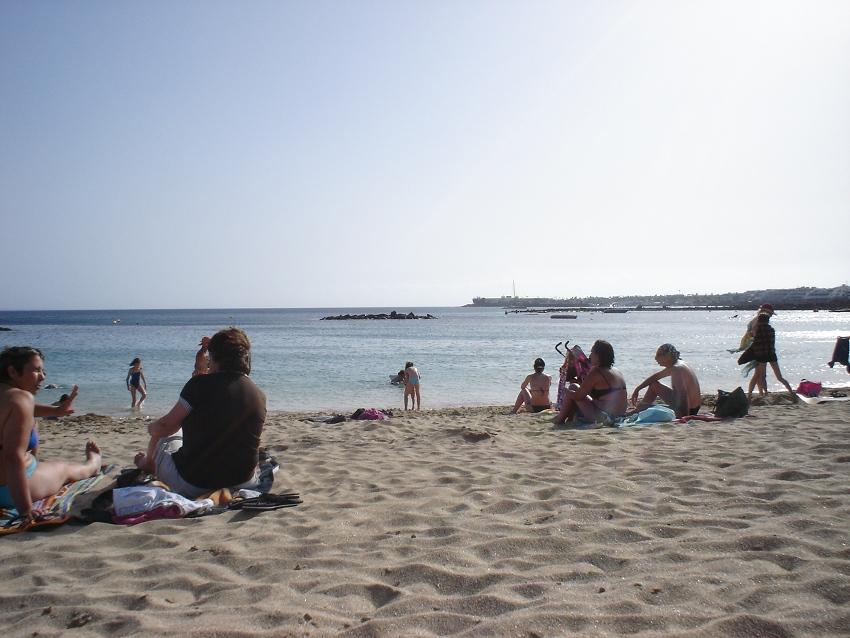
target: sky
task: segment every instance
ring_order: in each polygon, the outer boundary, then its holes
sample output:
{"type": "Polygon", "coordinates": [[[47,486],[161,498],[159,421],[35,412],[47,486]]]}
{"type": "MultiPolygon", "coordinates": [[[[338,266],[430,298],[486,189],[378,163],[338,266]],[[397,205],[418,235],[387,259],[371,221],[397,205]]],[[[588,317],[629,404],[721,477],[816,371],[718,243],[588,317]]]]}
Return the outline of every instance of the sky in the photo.
{"type": "Polygon", "coordinates": [[[438,306],[468,304],[473,296],[511,295],[559,297],[630,294],[701,293],[850,284],[850,1],[764,1],[400,1],[5,1],[0,4],[0,221],[4,274],[0,281],[0,309],[438,306]]]}

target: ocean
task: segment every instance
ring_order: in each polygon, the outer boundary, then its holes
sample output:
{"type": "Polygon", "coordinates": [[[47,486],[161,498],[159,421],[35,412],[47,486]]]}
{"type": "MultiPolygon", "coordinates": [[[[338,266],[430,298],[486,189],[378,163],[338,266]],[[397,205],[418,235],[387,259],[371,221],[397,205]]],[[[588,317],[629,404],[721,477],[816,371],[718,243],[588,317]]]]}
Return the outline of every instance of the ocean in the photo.
{"type": "MultiPolygon", "coordinates": [[[[402,389],[390,384],[388,378],[412,360],[421,372],[423,408],[512,404],[535,357],[543,357],[556,382],[562,360],[553,347],[565,339],[588,352],[594,340],[604,338],[614,345],[617,366],[625,375],[629,390],[658,368],[653,359],[656,347],[665,341],[675,344],[698,374],[704,394],[745,385],[734,356],[725,350],[736,347],[752,312],[725,311],[683,311],[629,312],[625,314],[579,313],[576,320],[555,320],[547,314],[506,314],[499,308],[398,308],[37,311],[0,311],[0,325],[12,330],[0,332],[0,345],[32,345],[44,351],[49,382],[60,387],[39,392],[38,402],[53,402],[74,383],[81,387],[75,410],[115,416],[132,414],[125,382],[130,360],[140,356],[150,392],[141,414],[159,416],[172,407],[191,372],[200,337],[232,324],[245,330],[252,341],[253,365],[252,377],[267,395],[269,410],[347,413],[359,407],[402,408],[402,389]],[[321,321],[321,316],[386,312],[393,310],[436,315],[436,320],[321,321]]],[[[847,384],[850,378],[843,367],[827,367],[836,336],[850,334],[850,313],[780,311],[771,321],[777,332],[777,349],[783,374],[794,387],[803,377],[832,386],[847,384]]],[[[768,383],[771,391],[781,390],[769,370],[768,383]]]]}

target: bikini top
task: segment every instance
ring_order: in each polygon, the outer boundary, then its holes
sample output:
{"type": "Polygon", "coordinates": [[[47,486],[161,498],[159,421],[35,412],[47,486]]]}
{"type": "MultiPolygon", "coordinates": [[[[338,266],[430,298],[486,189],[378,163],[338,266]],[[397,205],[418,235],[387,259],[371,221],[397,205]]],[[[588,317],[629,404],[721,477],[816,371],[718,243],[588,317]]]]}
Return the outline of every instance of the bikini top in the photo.
{"type": "Polygon", "coordinates": [[[609,387],[608,388],[596,389],[590,390],[589,395],[594,399],[599,399],[612,393],[620,391],[625,391],[626,389],[625,385],[622,386],[612,387],[610,382],[601,369],[600,368],[600,372],[605,380],[609,387]]]}
{"type": "MultiPolygon", "coordinates": [[[[29,452],[38,447],[39,441],[37,432],[34,427],[31,431],[28,443],[27,451],[29,452]]],[[[2,444],[0,444],[0,450],[2,450],[2,444]]]]}

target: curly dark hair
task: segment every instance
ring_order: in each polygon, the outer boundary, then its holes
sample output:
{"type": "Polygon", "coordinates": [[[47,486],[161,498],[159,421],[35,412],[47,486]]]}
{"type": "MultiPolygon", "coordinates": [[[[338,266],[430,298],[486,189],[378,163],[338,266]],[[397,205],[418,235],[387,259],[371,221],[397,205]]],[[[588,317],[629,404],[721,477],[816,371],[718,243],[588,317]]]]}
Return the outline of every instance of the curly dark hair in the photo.
{"type": "Polygon", "coordinates": [[[613,346],[608,342],[604,340],[596,340],[591,349],[591,353],[596,353],[600,360],[600,366],[606,368],[610,368],[614,365],[615,359],[613,346]]]}
{"type": "Polygon", "coordinates": [[[22,373],[25,366],[34,356],[39,356],[43,361],[44,357],[42,352],[36,348],[28,346],[11,346],[3,349],[2,353],[0,353],[0,381],[5,382],[11,380],[7,370],[10,366],[16,370],[19,374],[22,373]]]}
{"type": "Polygon", "coordinates": [[[216,333],[210,340],[208,349],[211,359],[217,363],[219,370],[240,372],[246,375],[250,375],[251,363],[250,342],[246,333],[240,329],[233,326],[216,333]]]}

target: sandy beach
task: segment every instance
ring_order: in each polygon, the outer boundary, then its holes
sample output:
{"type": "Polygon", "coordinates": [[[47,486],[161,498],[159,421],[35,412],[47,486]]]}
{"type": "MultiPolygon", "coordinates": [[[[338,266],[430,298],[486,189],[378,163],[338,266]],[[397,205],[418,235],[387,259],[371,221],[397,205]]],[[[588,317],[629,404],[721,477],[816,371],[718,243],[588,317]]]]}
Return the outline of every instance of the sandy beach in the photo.
{"type": "MultiPolygon", "coordinates": [[[[304,414],[274,413],[265,424],[264,444],[282,465],[274,489],[299,491],[305,502],[298,507],[256,514],[232,512],[194,519],[155,521],[131,527],[73,524],[0,538],[0,622],[6,636],[435,636],[678,635],[701,636],[836,636],[850,633],[850,402],[789,405],[778,394],[777,405],[754,407],[750,417],[718,423],[671,424],[616,430],[555,430],[538,415],[505,416],[505,406],[401,413],[386,422],[306,423],[304,414]]],[[[94,437],[104,450],[104,461],[127,467],[146,439],[144,419],[86,415],[40,424],[44,459],[81,453],[85,438],[94,437]]]]}

